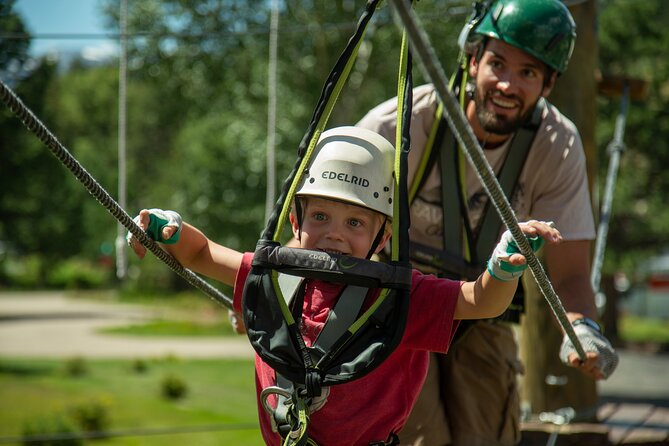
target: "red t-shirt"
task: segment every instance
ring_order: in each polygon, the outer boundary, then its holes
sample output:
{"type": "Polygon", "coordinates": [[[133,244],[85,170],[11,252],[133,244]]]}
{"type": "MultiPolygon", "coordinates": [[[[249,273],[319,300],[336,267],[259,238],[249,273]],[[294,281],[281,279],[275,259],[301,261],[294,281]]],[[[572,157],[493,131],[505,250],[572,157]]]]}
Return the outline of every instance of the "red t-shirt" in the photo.
{"type": "MultiPolygon", "coordinates": [[[[310,437],[321,446],[336,445],[367,445],[371,442],[386,440],[390,433],[397,433],[403,427],[425,379],[430,351],[446,353],[458,324],[454,319],[454,313],[461,282],[437,278],[414,270],[412,277],[411,299],[405,332],[401,342],[390,356],[372,372],[351,382],[330,387],[326,402],[323,407],[311,414],[308,431],[310,437]]],[[[342,285],[316,280],[308,280],[305,294],[302,321],[302,334],[309,346],[322,328],[342,285]]],[[[233,306],[236,311],[241,311],[242,293],[245,281],[250,270],[253,253],[245,253],[236,279],[233,306]]],[[[256,355],[255,362],[257,397],[264,388],[275,385],[275,372],[256,355]]],[[[261,431],[267,445],[281,445],[280,435],[272,431],[270,418],[257,400],[261,431]]]]}

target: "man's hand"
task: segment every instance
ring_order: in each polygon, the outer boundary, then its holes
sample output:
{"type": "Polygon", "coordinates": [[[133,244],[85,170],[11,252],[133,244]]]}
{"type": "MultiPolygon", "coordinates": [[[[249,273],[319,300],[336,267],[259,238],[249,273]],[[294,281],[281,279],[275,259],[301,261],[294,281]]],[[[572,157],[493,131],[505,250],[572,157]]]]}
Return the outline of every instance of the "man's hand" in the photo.
{"type": "MultiPolygon", "coordinates": [[[[525,256],[521,254],[509,230],[503,233],[488,263],[488,271],[492,277],[502,281],[509,281],[519,278],[527,267],[527,262],[525,256]]],[[[552,222],[542,222],[534,220],[529,221],[519,224],[520,228],[526,236],[533,251],[536,252],[542,247],[545,240],[551,243],[556,243],[562,240],[559,231],[554,226],[552,222]]]]}
{"type": "MultiPolygon", "coordinates": [[[[181,216],[175,211],[157,209],[143,209],[133,220],[152,240],[166,244],[173,244],[177,242],[183,225],[181,216]]],[[[129,231],[126,236],[129,245],[141,260],[146,254],[146,249],[129,231]]]]}
{"type": "Polygon", "coordinates": [[[598,327],[595,323],[585,319],[580,319],[574,322],[574,331],[586,354],[586,360],[582,362],[570,339],[569,339],[565,333],[560,351],[560,358],[564,364],[577,368],[587,375],[595,379],[607,379],[614,371],[618,364],[619,358],[617,353],[611,344],[601,333],[598,327]]]}

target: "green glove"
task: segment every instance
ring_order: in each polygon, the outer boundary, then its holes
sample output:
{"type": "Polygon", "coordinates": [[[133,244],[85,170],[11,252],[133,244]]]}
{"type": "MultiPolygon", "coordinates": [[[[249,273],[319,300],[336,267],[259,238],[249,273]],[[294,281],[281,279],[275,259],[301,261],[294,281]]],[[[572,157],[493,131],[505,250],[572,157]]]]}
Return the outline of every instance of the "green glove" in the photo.
{"type": "MultiPolygon", "coordinates": [[[[163,210],[154,208],[148,210],[150,214],[150,221],[145,233],[153,240],[165,244],[175,244],[179,239],[183,223],[181,217],[177,212],[169,210],[163,210]],[[168,239],[164,241],[162,234],[162,230],[167,226],[172,226],[177,228],[176,232],[168,239]]],[[[137,216],[132,220],[139,225],[141,217],[137,216]]],[[[132,238],[132,234],[128,232],[126,239],[130,242],[132,238]]]]}
{"type": "MultiPolygon", "coordinates": [[[[527,262],[521,265],[514,265],[508,262],[509,259],[512,254],[521,253],[509,230],[507,229],[503,234],[491,257],[488,262],[488,271],[491,276],[500,281],[510,281],[519,278],[527,267],[527,262]]],[[[543,246],[544,240],[541,236],[526,236],[533,251],[536,252],[543,246]]]]}
{"type": "Polygon", "coordinates": [[[169,210],[153,209],[149,209],[150,215],[150,221],[146,233],[154,240],[166,244],[175,244],[179,239],[182,226],[182,218],[177,212],[169,210]],[[162,230],[167,226],[173,226],[177,228],[176,232],[168,239],[164,241],[162,234],[162,230]]]}

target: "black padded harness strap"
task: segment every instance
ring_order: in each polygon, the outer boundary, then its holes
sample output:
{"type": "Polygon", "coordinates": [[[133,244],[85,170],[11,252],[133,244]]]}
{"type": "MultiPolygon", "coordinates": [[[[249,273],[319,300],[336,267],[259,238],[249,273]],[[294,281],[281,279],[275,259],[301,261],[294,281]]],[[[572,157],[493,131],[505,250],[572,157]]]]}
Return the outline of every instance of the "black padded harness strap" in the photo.
{"type": "Polygon", "coordinates": [[[406,290],[410,290],[412,270],[409,265],[389,264],[349,256],[333,254],[311,250],[284,247],[275,242],[262,240],[257,245],[252,265],[269,268],[284,273],[304,277],[371,288],[388,288],[406,290]]]}

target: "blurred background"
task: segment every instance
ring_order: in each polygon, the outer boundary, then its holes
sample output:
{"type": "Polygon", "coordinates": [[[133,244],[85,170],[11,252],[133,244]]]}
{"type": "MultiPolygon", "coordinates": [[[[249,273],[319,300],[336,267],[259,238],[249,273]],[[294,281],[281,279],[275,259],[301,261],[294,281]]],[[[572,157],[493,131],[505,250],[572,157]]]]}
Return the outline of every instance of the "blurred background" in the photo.
{"type": "MultiPolygon", "coordinates": [[[[164,0],[5,0],[0,3],[0,78],[132,217],[144,207],[174,209],[219,242],[240,250],[252,250],[265,222],[268,209],[289,172],[327,76],[354,29],[366,2],[359,0],[308,1],[164,0]]],[[[581,97],[579,89],[560,87],[578,85],[579,78],[559,80],[556,102],[573,104],[561,109],[582,128],[588,158],[595,214],[599,213],[622,94],[601,89],[606,79],[631,79],[644,90],[630,99],[601,272],[600,307],[608,335],[620,347],[666,352],[669,339],[669,183],[669,85],[669,11],[664,0],[585,0],[568,2],[579,24],[578,57],[571,62],[570,71],[592,88],[581,97]]],[[[153,257],[141,262],[126,253],[117,222],[5,106],[0,109],[0,294],[42,306],[46,296],[146,308],[139,322],[106,327],[111,336],[153,337],[182,336],[205,342],[217,337],[234,338],[225,311],[153,257]]],[[[87,416],[108,423],[88,430],[138,429],[155,426],[194,425],[228,422],[211,428],[219,434],[239,422],[238,437],[198,438],[197,444],[258,444],[250,359],[183,360],[188,353],[107,361],[68,350],[63,360],[20,357],[21,337],[2,340],[18,349],[0,359],[0,396],[21,406],[20,415],[0,420],[0,437],[79,428],[87,416]],[[201,391],[202,400],[165,397],[173,386],[219,386],[225,377],[236,383],[223,386],[239,394],[224,396],[201,391]],[[131,399],[143,387],[123,373],[140,373],[148,386],[151,370],[162,395],[152,407],[131,399]],[[75,390],[68,377],[76,376],[80,367],[85,378],[94,381],[95,371],[111,370],[109,382],[75,390]],[[232,410],[221,414],[222,398],[233,398],[232,410]],[[20,396],[39,388],[37,402],[20,396]]],[[[354,124],[373,106],[395,95],[400,38],[390,6],[385,1],[374,19],[349,80],[335,108],[329,126],[354,124]]],[[[414,7],[448,75],[456,67],[457,37],[471,10],[470,0],[422,0],[414,7]]],[[[22,318],[3,309],[0,327],[22,318]]],[[[151,444],[147,437],[136,443],[107,436],[109,444],[151,444]]],[[[415,86],[426,82],[421,70],[414,69],[415,86]]]]}

